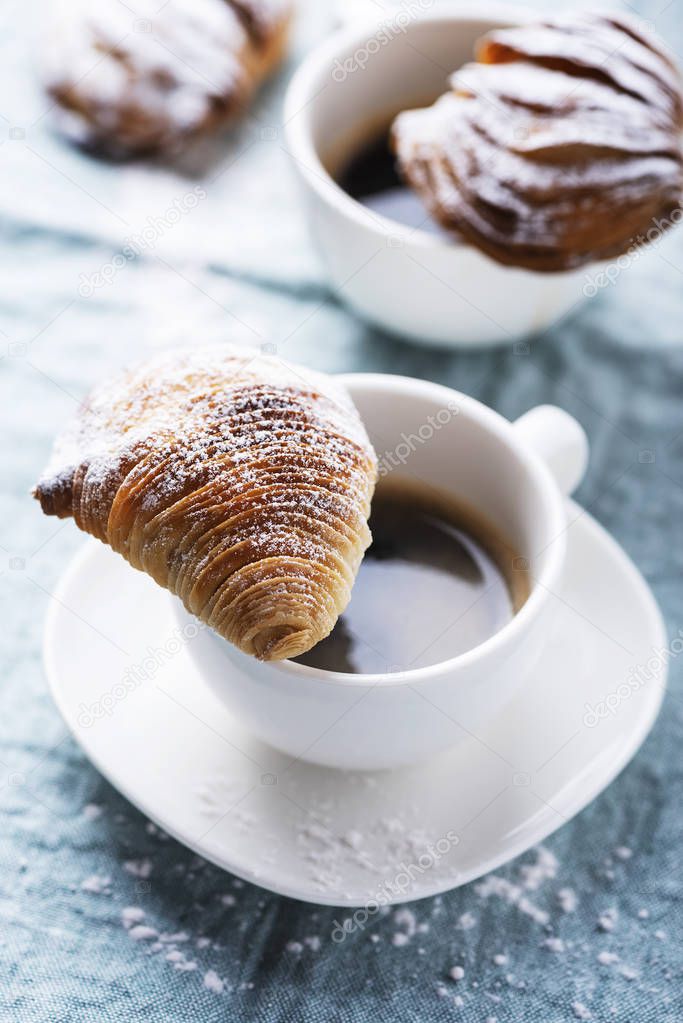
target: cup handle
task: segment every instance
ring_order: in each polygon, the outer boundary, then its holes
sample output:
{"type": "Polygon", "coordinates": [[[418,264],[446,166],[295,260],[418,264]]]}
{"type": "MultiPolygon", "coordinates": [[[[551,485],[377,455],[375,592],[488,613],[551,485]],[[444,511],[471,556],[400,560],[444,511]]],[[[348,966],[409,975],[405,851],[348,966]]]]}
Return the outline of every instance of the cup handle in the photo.
{"type": "Polygon", "coordinates": [[[513,428],[524,444],[528,445],[545,463],[561,491],[569,497],[581,481],[588,465],[589,447],[587,436],[582,426],[570,414],[558,407],[550,405],[541,405],[530,410],[514,422],[513,428]]]}

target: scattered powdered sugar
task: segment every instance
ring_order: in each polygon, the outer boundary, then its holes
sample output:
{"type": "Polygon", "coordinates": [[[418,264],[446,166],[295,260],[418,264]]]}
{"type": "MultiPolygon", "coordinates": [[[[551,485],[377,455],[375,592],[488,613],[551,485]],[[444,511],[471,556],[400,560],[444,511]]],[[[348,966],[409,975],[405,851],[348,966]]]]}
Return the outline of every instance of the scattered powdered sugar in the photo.
{"type": "Polygon", "coordinates": [[[536,851],[536,861],[529,864],[523,864],[520,868],[520,876],[523,887],[527,890],[533,891],[537,890],[546,882],[556,877],[559,865],[556,857],[551,851],[541,845],[536,851]]]}
{"type": "Polygon", "coordinates": [[[508,957],[506,954],[498,953],[493,956],[493,961],[495,965],[500,966],[505,966],[508,962],[508,957]]]}
{"type": "Polygon", "coordinates": [[[87,821],[93,821],[97,819],[101,816],[103,811],[100,805],[92,803],[87,803],[83,809],[83,815],[87,821]]]}
{"type": "Polygon", "coordinates": [[[212,968],[204,974],[203,983],[206,988],[216,994],[220,994],[223,993],[225,986],[224,982],[212,968]]]}
{"type": "Polygon", "coordinates": [[[107,875],[100,875],[94,874],[83,880],[81,884],[81,889],[91,894],[104,895],[110,894],[111,890],[111,877],[107,875]]]}
{"type": "Polygon", "coordinates": [[[401,927],[408,938],[412,937],[416,933],[417,927],[417,920],[412,910],[404,907],[394,912],[394,921],[397,926],[401,927]]]}
{"type": "Polygon", "coordinates": [[[553,953],[563,953],[565,950],[565,942],[559,937],[550,936],[544,940],[542,944],[544,948],[553,953]]]}
{"type": "Polygon", "coordinates": [[[559,904],[562,911],[567,914],[572,913],[577,909],[578,899],[574,891],[571,888],[565,887],[558,891],[557,898],[559,904]]]}
{"type": "Polygon", "coordinates": [[[458,917],[457,926],[458,928],[465,931],[469,930],[476,926],[476,917],[470,912],[465,912],[458,917]]]}
{"type": "Polygon", "coordinates": [[[602,965],[606,965],[608,966],[616,964],[619,960],[619,956],[615,953],[607,951],[600,951],[596,957],[598,962],[602,965]]]}
{"type": "Polygon", "coordinates": [[[125,870],[133,876],[140,879],[148,879],[152,872],[152,861],[148,858],[125,861],[123,865],[125,870]]]}
{"type": "Polygon", "coordinates": [[[611,932],[614,930],[618,917],[618,913],[616,908],[609,908],[600,915],[598,919],[598,928],[604,932],[611,932]]]}
{"type": "Polygon", "coordinates": [[[132,927],[133,925],[141,923],[145,918],[145,913],[140,907],[132,906],[124,908],[121,912],[121,918],[124,928],[128,929],[132,927]]]}
{"type": "Polygon", "coordinates": [[[483,898],[498,897],[509,904],[514,906],[525,915],[542,925],[549,923],[549,913],[539,907],[526,896],[525,891],[537,891],[548,881],[556,877],[559,865],[555,855],[541,845],[535,851],[535,861],[524,864],[519,868],[519,884],[494,874],[489,875],[481,882],[475,886],[476,893],[483,898]]]}
{"type": "Polygon", "coordinates": [[[625,846],[620,846],[615,849],[614,854],[617,858],[623,861],[627,861],[631,858],[633,854],[631,849],[625,846]]]}
{"type": "Polygon", "coordinates": [[[581,1002],[576,1001],[572,1003],[571,1008],[576,1019],[585,1021],[592,1019],[592,1014],[588,1008],[581,1002]]]}
{"type": "Polygon", "coordinates": [[[474,887],[476,892],[481,898],[489,898],[495,896],[500,898],[509,904],[516,906],[525,915],[542,925],[548,924],[549,914],[532,903],[524,894],[523,888],[497,875],[489,875],[484,881],[474,887]]]}
{"type": "Polygon", "coordinates": [[[197,965],[196,961],[190,959],[180,950],[175,949],[168,952],[165,956],[166,961],[172,963],[175,969],[180,972],[192,972],[197,969],[197,965]]]}
{"type": "Polygon", "coordinates": [[[131,939],[135,941],[142,941],[153,940],[158,937],[158,932],[152,927],[142,924],[136,924],[128,929],[128,934],[131,939]]]}

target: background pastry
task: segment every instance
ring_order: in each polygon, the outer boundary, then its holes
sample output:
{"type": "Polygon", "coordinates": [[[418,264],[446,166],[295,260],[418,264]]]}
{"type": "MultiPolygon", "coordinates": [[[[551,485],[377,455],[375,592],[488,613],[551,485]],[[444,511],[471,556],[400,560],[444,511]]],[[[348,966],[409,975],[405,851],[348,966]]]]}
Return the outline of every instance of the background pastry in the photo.
{"type": "Polygon", "coordinates": [[[184,601],[186,608],[247,653],[265,659],[282,659],[304,653],[329,633],[348,602],[355,575],[370,538],[367,522],[376,474],[376,460],[361,421],[345,390],[329,377],[226,346],[163,354],[96,389],[56,446],[52,461],[34,492],[46,514],[74,518],[78,527],[103,541],[184,601]]]}
{"type": "Polygon", "coordinates": [[[659,222],[661,231],[680,203],[683,190],[683,164],[680,141],[683,105],[680,76],[661,44],[625,18],[579,14],[493,32],[479,40],[475,62],[451,76],[452,89],[430,108],[402,113],[393,124],[393,142],[403,176],[417,190],[436,219],[502,263],[551,272],[618,255],[659,222]]]}
{"type": "Polygon", "coordinates": [[[55,38],[50,40],[45,86],[57,104],[58,122],[65,134],[80,145],[116,158],[157,151],[175,152],[196,137],[221,127],[243,107],[262,80],[275,68],[284,54],[292,10],[291,0],[171,0],[161,5],[150,0],[137,0],[125,5],[115,0],[100,0],[95,4],[80,0],[62,6],[55,21],[55,38]]]}

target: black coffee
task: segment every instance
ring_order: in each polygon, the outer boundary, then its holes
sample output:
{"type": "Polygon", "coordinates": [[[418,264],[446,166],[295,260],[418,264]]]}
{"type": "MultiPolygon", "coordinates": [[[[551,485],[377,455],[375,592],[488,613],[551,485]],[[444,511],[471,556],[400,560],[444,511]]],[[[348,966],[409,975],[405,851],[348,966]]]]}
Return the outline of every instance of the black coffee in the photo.
{"type": "Polygon", "coordinates": [[[337,183],[353,198],[374,212],[405,225],[449,237],[432,218],[415,192],[401,181],[397,170],[395,158],[390,149],[387,130],[364,147],[347,161],[337,176],[337,183]]]}
{"type": "Polygon", "coordinates": [[[528,594],[528,574],[512,569],[514,553],[484,520],[446,495],[406,484],[380,484],[373,501],[370,522],[373,541],[361,565],[350,603],[329,636],[297,661],[326,670],[350,673],[399,672],[438,663],[479,645],[505,625],[524,602],[528,594]]]}

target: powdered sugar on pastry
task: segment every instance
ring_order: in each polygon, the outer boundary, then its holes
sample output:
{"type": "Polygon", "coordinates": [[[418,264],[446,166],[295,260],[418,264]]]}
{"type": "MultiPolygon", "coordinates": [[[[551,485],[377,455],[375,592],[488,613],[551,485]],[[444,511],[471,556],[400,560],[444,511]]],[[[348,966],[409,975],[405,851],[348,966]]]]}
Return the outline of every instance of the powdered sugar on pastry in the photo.
{"type": "Polygon", "coordinates": [[[452,89],[430,108],[404,112],[394,122],[393,140],[403,174],[422,197],[435,219],[501,262],[546,271],[561,270],[620,254],[657,222],[662,230],[675,221],[683,190],[683,158],[680,141],[683,107],[680,76],[662,48],[625,19],[576,13],[544,23],[491,32],[477,46],[478,63],[468,65],[451,76],[452,89]]]}
{"type": "Polygon", "coordinates": [[[353,581],[370,538],[367,522],[376,473],[376,460],[359,417],[345,390],[329,377],[240,349],[227,346],[163,354],[96,389],[57,444],[49,467],[35,490],[45,513],[73,517],[79,527],[111,545],[132,564],[181,597],[188,609],[246,652],[270,660],[298,655],[327,635],[348,602],[353,581]]]}
{"type": "Polygon", "coordinates": [[[177,149],[192,137],[220,125],[240,107],[261,78],[280,58],[291,6],[283,0],[257,0],[234,3],[229,0],[168,0],[162,6],[152,0],[135,0],[125,5],[115,0],[100,0],[94,5],[85,0],[70,0],[57,6],[46,55],[45,81],[47,89],[57,101],[61,127],[75,142],[116,157],[140,152],[177,149]]]}

